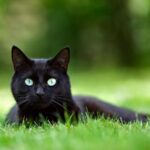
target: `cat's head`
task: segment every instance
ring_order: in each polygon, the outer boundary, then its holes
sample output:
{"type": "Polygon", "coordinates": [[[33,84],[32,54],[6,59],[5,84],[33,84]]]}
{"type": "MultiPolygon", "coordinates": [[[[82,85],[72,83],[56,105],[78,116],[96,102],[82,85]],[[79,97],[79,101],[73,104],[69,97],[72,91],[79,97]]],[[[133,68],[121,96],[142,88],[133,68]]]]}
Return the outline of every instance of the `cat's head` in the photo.
{"type": "Polygon", "coordinates": [[[14,46],[12,48],[12,60],[15,72],[13,77],[11,86],[13,95],[14,95],[15,99],[19,106],[23,108],[40,109],[45,108],[55,103],[56,104],[61,103],[66,100],[71,96],[70,85],[69,78],[67,74],[67,70],[70,57],[70,52],[69,48],[65,48],[60,51],[56,56],[50,59],[32,59],[28,57],[18,48],[14,46]]]}

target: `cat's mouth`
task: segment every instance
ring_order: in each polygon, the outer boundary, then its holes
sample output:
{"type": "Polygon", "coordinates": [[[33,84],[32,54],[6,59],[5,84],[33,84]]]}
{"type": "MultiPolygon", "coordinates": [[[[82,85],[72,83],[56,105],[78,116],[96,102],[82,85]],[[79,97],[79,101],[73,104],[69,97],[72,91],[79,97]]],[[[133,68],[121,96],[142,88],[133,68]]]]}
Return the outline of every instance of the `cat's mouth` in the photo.
{"type": "Polygon", "coordinates": [[[23,108],[30,107],[32,109],[36,109],[34,108],[39,109],[43,109],[48,107],[52,104],[50,99],[44,96],[40,96],[39,98],[39,96],[35,97],[36,96],[32,97],[33,96],[29,97],[26,99],[18,101],[20,100],[17,101],[17,102],[19,106],[23,108]]]}

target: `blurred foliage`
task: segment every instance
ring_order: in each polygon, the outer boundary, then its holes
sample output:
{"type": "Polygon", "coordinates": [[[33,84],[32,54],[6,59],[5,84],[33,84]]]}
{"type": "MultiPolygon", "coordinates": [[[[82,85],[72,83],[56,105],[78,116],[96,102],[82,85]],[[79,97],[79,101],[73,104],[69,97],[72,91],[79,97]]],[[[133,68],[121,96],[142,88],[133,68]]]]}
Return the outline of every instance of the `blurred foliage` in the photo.
{"type": "Polygon", "coordinates": [[[27,0],[26,1],[20,0],[0,0],[0,68],[8,68],[10,65],[10,53],[12,45],[16,45],[22,49],[32,57],[48,57],[56,53],[57,51],[66,46],[70,46],[72,54],[72,62],[77,65],[89,67],[102,66],[124,66],[131,67],[140,66],[144,67],[150,65],[150,13],[150,0],[100,0],[81,0],[83,1],[75,0],[38,0],[40,1],[32,0],[33,1],[27,0]]]}

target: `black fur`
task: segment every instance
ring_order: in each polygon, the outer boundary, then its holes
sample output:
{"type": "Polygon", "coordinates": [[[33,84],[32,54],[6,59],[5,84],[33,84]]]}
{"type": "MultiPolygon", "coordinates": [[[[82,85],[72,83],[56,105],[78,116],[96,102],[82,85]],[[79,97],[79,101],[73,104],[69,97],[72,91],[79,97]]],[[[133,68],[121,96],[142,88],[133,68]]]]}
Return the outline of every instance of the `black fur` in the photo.
{"type": "Polygon", "coordinates": [[[70,53],[69,48],[65,48],[60,51],[54,58],[50,59],[31,59],[26,56],[18,47],[13,46],[12,51],[12,59],[15,72],[12,79],[11,87],[13,95],[16,101],[16,105],[11,109],[6,119],[7,123],[14,123],[18,124],[24,121],[29,121],[33,122],[40,123],[42,117],[43,118],[48,120],[52,123],[58,122],[58,119],[65,121],[65,113],[72,117],[72,114],[77,121],[79,115],[84,115],[88,111],[93,117],[97,117],[98,115],[102,115],[105,117],[116,118],[123,122],[127,122],[134,121],[138,120],[144,122],[148,120],[148,116],[143,114],[139,114],[135,112],[128,110],[129,109],[120,108],[104,102],[98,99],[92,97],[80,96],[72,96],[69,78],[67,74],[67,70],[69,62],[70,57],[70,53]],[[55,86],[51,87],[47,86],[47,80],[50,78],[54,78],[58,80],[55,86]],[[27,87],[24,82],[26,78],[31,78],[34,82],[33,86],[27,87]]]}

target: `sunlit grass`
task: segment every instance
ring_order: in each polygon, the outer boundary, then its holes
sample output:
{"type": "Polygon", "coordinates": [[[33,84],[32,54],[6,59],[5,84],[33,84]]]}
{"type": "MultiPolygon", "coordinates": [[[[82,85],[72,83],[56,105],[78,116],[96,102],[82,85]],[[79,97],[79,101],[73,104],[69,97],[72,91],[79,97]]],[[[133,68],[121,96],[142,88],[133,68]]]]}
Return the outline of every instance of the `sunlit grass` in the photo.
{"type": "Polygon", "coordinates": [[[68,149],[73,150],[84,150],[82,149],[89,150],[102,149],[113,150],[111,149],[118,150],[124,150],[129,149],[133,150],[150,149],[149,139],[150,141],[150,135],[149,133],[150,129],[149,125],[143,125],[139,123],[130,124],[126,125],[123,125],[117,122],[101,119],[97,120],[93,120],[89,119],[87,123],[81,123],[75,126],[67,126],[62,124],[58,124],[53,126],[46,124],[40,127],[31,127],[27,129],[23,126],[19,127],[5,127],[4,129],[2,125],[0,128],[0,149],[6,148],[11,149],[16,149],[23,150],[27,149],[38,150],[44,149],[64,150],[68,149]]]}
{"type": "MultiPolygon", "coordinates": [[[[110,120],[106,120],[102,118],[97,120],[88,119],[87,123],[80,123],[76,125],[64,124],[51,125],[47,124],[39,127],[33,127],[27,128],[23,126],[18,127],[4,126],[3,123],[5,116],[10,108],[14,102],[9,86],[10,81],[9,76],[4,75],[2,81],[4,81],[0,89],[0,149],[4,149],[17,150],[15,149],[24,150],[29,149],[36,150],[47,149],[64,150],[68,149],[73,150],[93,150],[97,149],[118,150],[139,150],[150,149],[150,143],[149,145],[150,137],[150,127],[149,123],[143,125],[138,122],[131,124],[126,124],[124,125],[118,122],[110,120]]],[[[73,94],[92,95],[103,99],[114,104],[130,108],[134,110],[150,113],[150,72],[145,70],[144,72],[138,71],[128,71],[124,70],[108,71],[96,71],[92,71],[74,72],[70,72],[72,87],[73,94]]]]}

